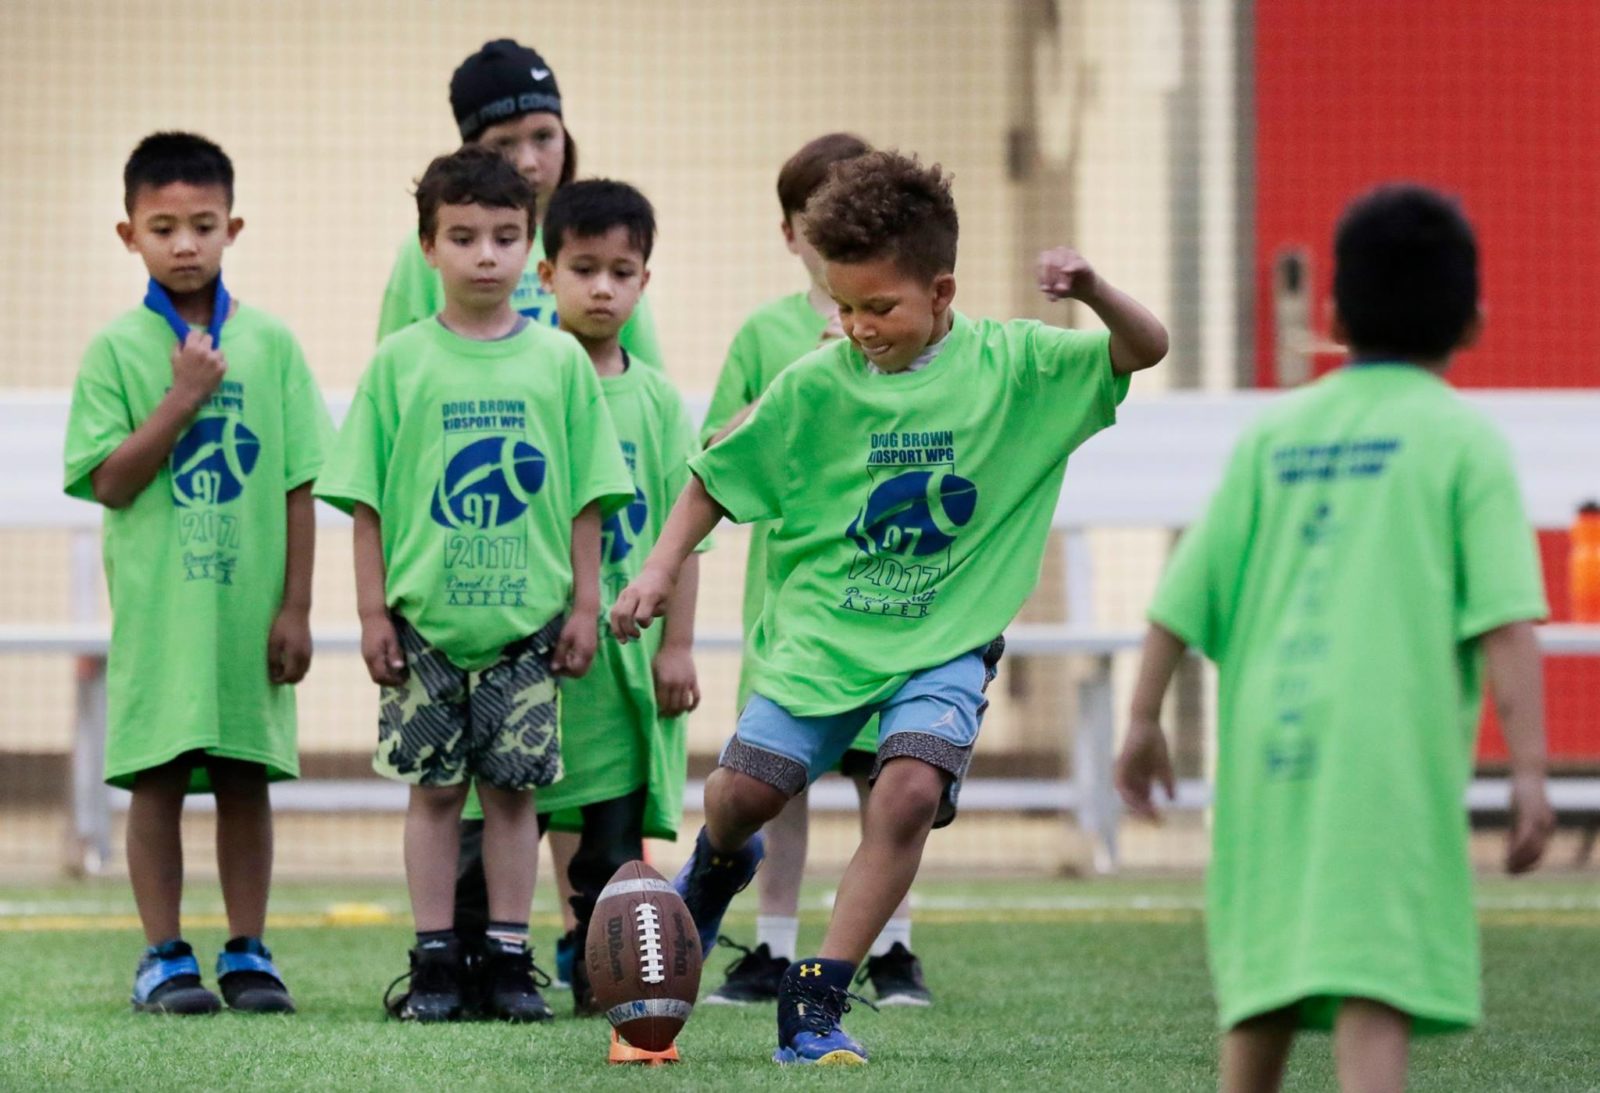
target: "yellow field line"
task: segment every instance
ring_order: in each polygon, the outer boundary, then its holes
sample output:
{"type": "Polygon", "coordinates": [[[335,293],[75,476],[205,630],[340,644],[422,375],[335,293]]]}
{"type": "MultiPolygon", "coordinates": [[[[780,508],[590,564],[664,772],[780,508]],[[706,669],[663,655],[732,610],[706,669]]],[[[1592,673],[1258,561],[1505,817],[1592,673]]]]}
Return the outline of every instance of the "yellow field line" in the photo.
{"type": "MultiPolygon", "coordinates": [[[[1036,909],[932,909],[916,912],[916,921],[931,925],[995,924],[1178,924],[1199,922],[1202,916],[1197,909],[1130,908],[1036,909]]],[[[134,915],[39,914],[35,915],[0,916],[0,933],[138,930],[140,921],[134,915]]],[[[1490,909],[1479,912],[1479,923],[1486,927],[1543,926],[1578,928],[1600,928],[1600,909],[1559,909],[1490,909]]],[[[270,921],[273,928],[346,928],[400,924],[408,920],[405,914],[375,911],[355,920],[327,912],[271,914],[270,921]]],[[[226,917],[219,914],[185,916],[185,928],[208,929],[227,927],[226,917]]],[[[532,925],[540,929],[557,927],[561,920],[554,914],[533,915],[532,925]]]]}

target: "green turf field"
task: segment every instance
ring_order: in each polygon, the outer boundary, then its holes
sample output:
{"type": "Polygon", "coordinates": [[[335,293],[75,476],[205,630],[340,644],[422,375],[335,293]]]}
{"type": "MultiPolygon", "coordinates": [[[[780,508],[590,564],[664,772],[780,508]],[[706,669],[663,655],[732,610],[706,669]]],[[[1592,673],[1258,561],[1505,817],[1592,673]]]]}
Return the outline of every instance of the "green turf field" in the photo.
{"type": "MultiPolygon", "coordinates": [[[[122,883],[0,889],[0,1089],[583,1089],[589,1087],[675,1089],[1197,1090],[1215,1085],[1215,1039],[1195,881],[1118,881],[924,883],[915,941],[939,1003],[931,1011],[853,1011],[846,1024],[874,1054],[865,1070],[793,1072],[768,1063],[775,1033],[770,1009],[702,1007],[679,1040],[685,1063],[662,1071],[606,1067],[604,1024],[570,1019],[568,999],[555,1000],[560,1019],[550,1026],[403,1026],[383,1019],[377,1000],[403,964],[409,938],[399,886],[280,885],[273,907],[283,924],[269,938],[302,1008],[294,1018],[147,1018],[129,1014],[125,1001],[140,943],[122,883]],[[332,926],[320,920],[336,902],[371,902],[400,916],[387,925],[332,926]]],[[[1415,1090],[1600,1090],[1600,881],[1591,877],[1482,885],[1488,1022],[1475,1033],[1421,1043],[1412,1072],[1415,1090]]],[[[1327,1038],[1306,1038],[1291,1063],[1291,1090],[1330,1090],[1334,1078],[1327,1038]]],[[[198,882],[188,904],[205,971],[223,937],[214,883],[198,882]]],[[[808,890],[802,947],[821,936],[826,892],[808,890]]],[[[556,929],[548,894],[541,892],[535,938],[547,949],[556,929]]],[[[751,933],[751,918],[734,915],[732,931],[751,933]]],[[[719,952],[707,972],[709,985],[727,961],[719,952]]]]}

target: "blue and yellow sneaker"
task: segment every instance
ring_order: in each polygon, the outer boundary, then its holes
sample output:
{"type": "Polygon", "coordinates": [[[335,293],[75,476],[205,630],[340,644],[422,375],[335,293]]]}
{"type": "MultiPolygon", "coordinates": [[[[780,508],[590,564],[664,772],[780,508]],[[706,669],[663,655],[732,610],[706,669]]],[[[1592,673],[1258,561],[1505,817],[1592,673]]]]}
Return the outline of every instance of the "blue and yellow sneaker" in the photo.
{"type": "Polygon", "coordinates": [[[742,848],[731,854],[717,853],[710,845],[706,830],[702,826],[690,857],[673,881],[673,887],[684,901],[697,927],[703,956],[711,952],[716,943],[722,919],[733,897],[750,883],[764,855],[764,838],[759,832],[742,848]]]}
{"type": "Polygon", "coordinates": [[[293,1014],[295,1006],[280,973],[273,962],[271,954],[258,937],[238,937],[228,941],[216,961],[216,972],[220,989],[230,1009],[239,1012],[293,1014]]]}
{"type": "Polygon", "coordinates": [[[189,944],[181,939],[174,939],[146,949],[137,968],[131,1003],[135,1012],[178,1015],[196,1015],[213,1014],[221,1010],[221,1002],[216,995],[202,986],[199,965],[189,944]]]}
{"type": "Polygon", "coordinates": [[[773,1057],[774,1062],[785,1065],[865,1065],[869,1059],[866,1049],[843,1030],[841,1024],[843,1014],[850,1010],[850,1000],[854,999],[874,1009],[872,1003],[849,991],[856,968],[848,962],[814,957],[794,962],[785,973],[779,987],[778,1004],[779,1046],[773,1057]]]}

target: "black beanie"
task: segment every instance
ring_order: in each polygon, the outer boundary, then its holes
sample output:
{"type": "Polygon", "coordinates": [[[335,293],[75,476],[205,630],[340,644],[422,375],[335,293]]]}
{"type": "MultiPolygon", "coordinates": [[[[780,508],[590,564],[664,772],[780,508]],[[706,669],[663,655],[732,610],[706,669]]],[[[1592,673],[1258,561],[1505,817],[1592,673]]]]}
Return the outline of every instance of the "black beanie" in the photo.
{"type": "Polygon", "coordinates": [[[510,39],[498,39],[487,43],[454,71],[450,83],[450,100],[463,142],[471,141],[486,128],[528,113],[545,112],[561,116],[561,100],[554,74],[537,52],[510,39]]]}

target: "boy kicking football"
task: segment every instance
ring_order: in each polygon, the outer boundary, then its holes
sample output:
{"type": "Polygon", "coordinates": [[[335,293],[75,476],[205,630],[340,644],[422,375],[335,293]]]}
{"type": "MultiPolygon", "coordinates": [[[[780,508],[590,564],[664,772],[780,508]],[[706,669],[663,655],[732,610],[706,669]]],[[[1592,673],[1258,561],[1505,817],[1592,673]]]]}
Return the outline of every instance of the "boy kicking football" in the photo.
{"type": "Polygon", "coordinates": [[[1000,636],[1035,584],[1068,455],[1113,420],[1130,372],[1157,364],[1166,352],[1166,331],[1153,316],[1066,248],[1042,256],[1039,285],[1050,297],[1081,299],[1103,320],[1109,334],[1061,330],[1030,321],[973,321],[952,311],[958,222],[948,180],[939,169],[891,152],[874,152],[837,165],[805,210],[805,235],[819,253],[846,338],[817,350],[778,375],[742,426],[690,462],[692,474],[640,576],[620,595],[610,618],[614,632],[631,639],[664,610],[689,553],[721,518],[774,521],[751,697],[705,791],[707,823],[676,883],[708,948],[731,897],[751,879],[763,854],[759,828],[840,757],[869,716],[880,715],[879,745],[861,843],[845,873],[821,950],[790,965],[779,987],[778,1063],[860,1064],[868,1053],[840,1027],[857,967],[912,883],[929,829],[951,822],[1000,652],[1000,636]]]}

